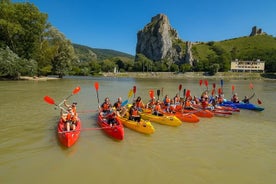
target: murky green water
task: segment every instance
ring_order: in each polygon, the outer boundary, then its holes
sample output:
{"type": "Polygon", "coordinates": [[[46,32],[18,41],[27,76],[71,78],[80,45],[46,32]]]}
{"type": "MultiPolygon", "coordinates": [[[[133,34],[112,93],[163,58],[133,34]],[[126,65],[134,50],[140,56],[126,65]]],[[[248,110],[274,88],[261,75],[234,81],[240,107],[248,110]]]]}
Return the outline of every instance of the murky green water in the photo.
{"type": "MultiPolygon", "coordinates": [[[[59,112],[55,107],[44,102],[43,97],[47,95],[53,98],[57,104],[70,94],[75,87],[80,86],[82,90],[68,101],[77,101],[82,123],[84,129],[96,127],[96,112],[83,113],[97,109],[97,99],[93,82],[98,81],[100,85],[99,96],[101,103],[106,95],[114,102],[119,95],[126,100],[130,88],[136,85],[137,89],[136,97],[141,96],[146,102],[149,98],[149,89],[163,89],[163,95],[174,96],[178,91],[178,85],[182,84],[183,88],[190,89],[193,94],[198,95],[206,86],[199,86],[198,80],[170,80],[98,78],[75,78],[51,81],[0,81],[0,115],[1,119],[0,142],[0,184],[13,184],[18,183],[22,184],[37,183],[45,184],[76,183],[121,183],[125,184],[158,183],[228,184],[238,183],[249,184],[274,184],[276,180],[276,122],[275,99],[276,81],[253,81],[256,96],[261,99],[265,108],[264,112],[243,111],[228,118],[216,117],[209,119],[201,119],[198,124],[183,123],[181,127],[171,127],[153,124],[157,132],[149,136],[138,133],[126,128],[124,141],[119,142],[115,141],[106,136],[101,130],[91,130],[83,131],[77,143],[71,148],[65,148],[60,145],[56,136],[56,128],[59,112]]],[[[223,89],[226,97],[230,97],[232,84],[240,96],[249,95],[253,92],[249,87],[250,80],[241,81],[224,81],[223,89]]],[[[212,88],[212,83],[216,82],[216,86],[220,88],[220,81],[209,81],[209,88],[212,88]]],[[[257,103],[256,97],[251,101],[257,103]]]]}

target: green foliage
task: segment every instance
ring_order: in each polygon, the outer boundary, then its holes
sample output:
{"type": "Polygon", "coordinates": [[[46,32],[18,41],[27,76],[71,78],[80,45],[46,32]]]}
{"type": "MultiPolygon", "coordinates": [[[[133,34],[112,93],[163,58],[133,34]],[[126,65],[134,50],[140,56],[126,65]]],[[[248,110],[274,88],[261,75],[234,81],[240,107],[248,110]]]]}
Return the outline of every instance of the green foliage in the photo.
{"type": "MultiPolygon", "coordinates": [[[[194,58],[197,60],[206,62],[207,61],[211,63],[216,63],[220,65],[220,71],[228,71],[230,68],[230,62],[235,59],[244,60],[255,60],[259,59],[266,62],[265,65],[265,71],[276,71],[274,65],[275,67],[276,49],[276,40],[273,36],[267,35],[258,35],[256,36],[248,37],[244,37],[226,40],[218,42],[212,42],[195,44],[192,50],[194,58]]],[[[206,66],[204,69],[208,69],[206,66]]]]}

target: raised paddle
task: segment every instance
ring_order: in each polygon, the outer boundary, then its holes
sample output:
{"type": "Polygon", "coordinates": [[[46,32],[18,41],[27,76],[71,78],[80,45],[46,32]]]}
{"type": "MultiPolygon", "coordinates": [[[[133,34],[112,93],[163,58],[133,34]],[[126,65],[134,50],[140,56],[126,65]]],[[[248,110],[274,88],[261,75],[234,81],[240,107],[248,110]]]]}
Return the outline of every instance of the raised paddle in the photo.
{"type": "MultiPolygon", "coordinates": [[[[253,84],[251,82],[249,86],[253,91],[255,93],[253,84]]],[[[262,101],[258,98],[257,97],[257,102],[258,104],[262,104],[262,101]]]]}
{"type": "Polygon", "coordinates": [[[94,85],[96,91],[98,103],[98,107],[99,105],[100,102],[99,101],[98,89],[99,91],[99,83],[97,82],[95,82],[94,85]]]}
{"type": "Polygon", "coordinates": [[[67,100],[72,96],[75,94],[77,94],[81,89],[79,86],[75,88],[70,95],[65,98],[64,101],[63,100],[59,105],[60,107],[62,103],[66,100],[67,100]]]}
{"type": "Polygon", "coordinates": [[[46,96],[44,97],[44,101],[48,103],[49,104],[54,105],[58,107],[64,111],[68,111],[66,110],[60,106],[55,103],[54,99],[50,98],[52,97],[46,96]]]}
{"type": "Polygon", "coordinates": [[[160,89],[157,90],[157,96],[159,101],[160,92],[160,89]]]}
{"type": "Polygon", "coordinates": [[[220,81],[222,93],[223,93],[223,88],[224,82],[222,78],[220,81]]]}
{"type": "Polygon", "coordinates": [[[133,91],[134,97],[135,99],[136,90],[136,86],[133,86],[133,91]]]}
{"type": "Polygon", "coordinates": [[[128,105],[127,104],[128,102],[133,93],[133,89],[130,89],[128,93],[128,99],[123,102],[122,101],[122,106],[128,105]]]}
{"type": "Polygon", "coordinates": [[[235,86],[233,84],[232,86],[232,95],[233,95],[235,90],[235,86]]]}
{"type": "Polygon", "coordinates": [[[201,80],[200,78],[199,85],[201,86],[203,82],[202,78],[201,80]]]}
{"type": "Polygon", "coordinates": [[[204,83],[206,87],[206,88],[208,92],[208,80],[204,80],[204,83]]]}
{"type": "Polygon", "coordinates": [[[153,99],[154,97],[154,91],[152,90],[150,90],[149,93],[150,98],[153,99]]]}
{"type": "Polygon", "coordinates": [[[179,95],[180,97],[180,92],[182,89],[182,84],[179,84],[178,91],[179,89],[179,95]]]}

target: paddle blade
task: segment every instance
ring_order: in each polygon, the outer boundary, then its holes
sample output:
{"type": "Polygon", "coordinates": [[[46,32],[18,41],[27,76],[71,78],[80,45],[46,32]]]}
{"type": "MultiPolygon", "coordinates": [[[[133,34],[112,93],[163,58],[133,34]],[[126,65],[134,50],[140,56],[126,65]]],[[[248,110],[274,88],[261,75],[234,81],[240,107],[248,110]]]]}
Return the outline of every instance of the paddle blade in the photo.
{"type": "Polygon", "coordinates": [[[214,82],[213,84],[213,88],[215,89],[216,88],[216,84],[214,82]]]}
{"type": "Polygon", "coordinates": [[[150,90],[149,93],[150,98],[153,99],[154,97],[154,91],[152,90],[150,90]]]}
{"type": "Polygon", "coordinates": [[[96,90],[97,92],[99,88],[99,83],[97,81],[96,83],[95,81],[94,86],[96,90]]]}
{"type": "Polygon", "coordinates": [[[252,83],[251,82],[249,86],[251,90],[252,89],[254,88],[254,87],[252,83]]]}
{"type": "Polygon", "coordinates": [[[236,86],[232,85],[232,94],[235,90],[235,87],[236,86]]]}
{"type": "Polygon", "coordinates": [[[50,104],[53,104],[54,106],[55,102],[51,97],[48,96],[45,96],[44,99],[44,101],[50,104]]]}
{"type": "Polygon", "coordinates": [[[133,93],[133,89],[130,89],[128,93],[128,98],[130,98],[131,97],[133,93]]]}
{"type": "Polygon", "coordinates": [[[183,89],[183,97],[187,96],[186,95],[186,89],[183,89]]]}
{"type": "Polygon", "coordinates": [[[258,104],[262,104],[262,101],[258,98],[257,100],[258,104]]]}
{"type": "Polygon", "coordinates": [[[203,82],[202,78],[199,82],[200,87],[201,86],[203,82]]]}
{"type": "Polygon", "coordinates": [[[178,88],[179,90],[180,92],[182,88],[182,84],[180,84],[178,88]]]}
{"type": "Polygon", "coordinates": [[[221,79],[220,84],[221,82],[221,87],[223,87],[224,81],[223,83],[223,79],[221,79]]]}
{"type": "Polygon", "coordinates": [[[205,79],[204,83],[207,88],[208,86],[208,81],[206,80],[205,79]]]}
{"type": "Polygon", "coordinates": [[[128,101],[129,100],[126,100],[120,105],[123,106],[127,105],[128,101]]]}
{"type": "Polygon", "coordinates": [[[136,86],[133,86],[133,92],[135,95],[136,91],[136,86]]]}
{"type": "Polygon", "coordinates": [[[80,90],[81,88],[79,86],[75,88],[72,93],[75,94],[77,94],[80,90]]]}
{"type": "Polygon", "coordinates": [[[157,93],[158,98],[160,95],[160,90],[158,88],[157,93]]]}
{"type": "Polygon", "coordinates": [[[218,94],[222,94],[222,89],[220,88],[218,88],[218,94]]]}
{"type": "Polygon", "coordinates": [[[190,90],[187,90],[186,95],[186,97],[189,97],[190,95],[190,90]]]}

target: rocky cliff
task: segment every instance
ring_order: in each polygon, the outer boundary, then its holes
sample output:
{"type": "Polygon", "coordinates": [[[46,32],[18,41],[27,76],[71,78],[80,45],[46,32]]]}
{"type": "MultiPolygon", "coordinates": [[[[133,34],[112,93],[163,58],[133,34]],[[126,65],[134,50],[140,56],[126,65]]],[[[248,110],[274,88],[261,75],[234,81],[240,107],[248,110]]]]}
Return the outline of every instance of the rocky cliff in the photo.
{"type": "Polygon", "coordinates": [[[177,31],[171,27],[167,16],[163,14],[159,14],[152,18],[150,23],[149,23],[141,30],[137,33],[137,37],[136,54],[142,54],[148,58],[154,61],[160,61],[164,60],[175,63],[184,63],[185,59],[186,46],[184,42],[179,39],[177,31]]]}

